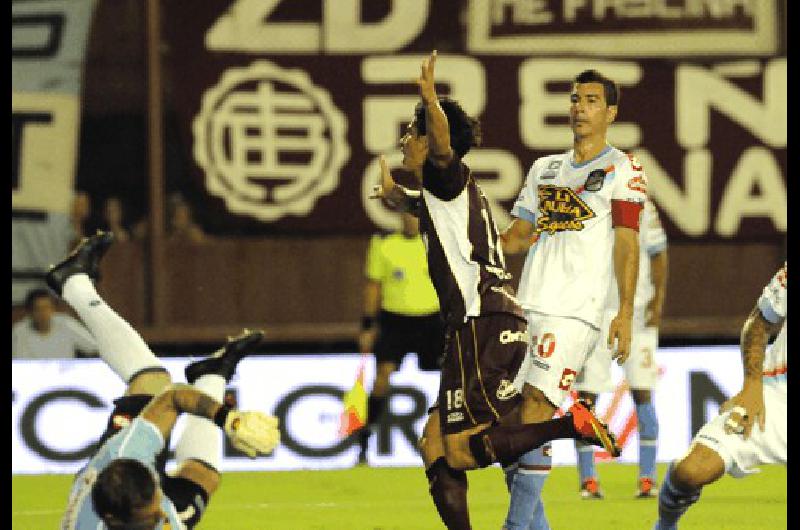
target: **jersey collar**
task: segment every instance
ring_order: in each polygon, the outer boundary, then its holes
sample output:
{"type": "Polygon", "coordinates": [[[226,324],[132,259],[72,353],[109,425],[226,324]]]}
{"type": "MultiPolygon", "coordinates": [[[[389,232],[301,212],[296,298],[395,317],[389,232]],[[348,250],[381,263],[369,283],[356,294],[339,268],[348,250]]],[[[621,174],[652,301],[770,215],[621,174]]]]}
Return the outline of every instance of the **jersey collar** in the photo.
{"type": "Polygon", "coordinates": [[[593,158],[584,162],[577,164],[574,161],[574,149],[570,150],[569,155],[569,161],[572,168],[576,169],[590,164],[603,157],[612,149],[611,145],[607,144],[605,148],[593,158]]]}

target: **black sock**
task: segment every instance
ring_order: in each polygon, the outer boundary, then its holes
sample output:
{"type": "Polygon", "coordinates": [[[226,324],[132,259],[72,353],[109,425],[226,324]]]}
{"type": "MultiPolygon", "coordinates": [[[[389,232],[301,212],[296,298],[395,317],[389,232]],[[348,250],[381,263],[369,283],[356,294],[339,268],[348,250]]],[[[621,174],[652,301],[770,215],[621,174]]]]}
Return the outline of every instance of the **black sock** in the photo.
{"type": "Polygon", "coordinates": [[[375,396],[371,395],[368,397],[367,410],[367,423],[360,434],[359,439],[360,452],[365,453],[368,447],[368,441],[371,434],[371,428],[380,418],[385,408],[387,400],[386,396],[375,396]]]}
{"type": "Polygon", "coordinates": [[[445,457],[440,457],[425,471],[430,487],[429,491],[441,519],[449,530],[471,530],[467,502],[467,480],[465,472],[453,469],[447,463],[445,457]]]}
{"type": "Polygon", "coordinates": [[[367,412],[367,421],[369,425],[375,424],[383,413],[386,405],[387,400],[386,396],[377,396],[371,395],[368,397],[367,412]]]}
{"type": "Polygon", "coordinates": [[[571,416],[559,418],[539,423],[504,426],[497,425],[469,437],[469,447],[479,466],[484,467],[498,461],[505,466],[510,465],[525,453],[555,439],[580,437],[574,427],[571,416]]]}

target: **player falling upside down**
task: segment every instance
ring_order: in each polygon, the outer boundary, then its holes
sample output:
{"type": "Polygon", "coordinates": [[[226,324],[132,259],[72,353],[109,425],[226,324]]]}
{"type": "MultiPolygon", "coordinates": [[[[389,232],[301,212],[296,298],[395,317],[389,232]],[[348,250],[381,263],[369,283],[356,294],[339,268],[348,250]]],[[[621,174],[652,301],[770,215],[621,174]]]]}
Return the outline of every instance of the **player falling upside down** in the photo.
{"type": "Polygon", "coordinates": [[[506,271],[498,234],[486,199],[462,158],[479,140],[478,121],[466,115],[456,101],[437,97],[434,86],[435,51],[424,61],[418,83],[422,99],[401,142],[404,167],[412,172],[423,190],[412,191],[395,184],[382,158],[382,181],[374,196],[384,198],[394,209],[417,212],[426,247],[429,272],[438,295],[448,337],[442,368],[438,398],[425,427],[420,447],[434,503],[445,525],[451,529],[470,529],[466,500],[467,482],[464,470],[479,468],[495,462],[512,463],[522,454],[551,440],[559,438],[582,438],[603,446],[613,454],[618,454],[613,438],[582,402],[576,402],[566,417],[531,425],[519,424],[518,411],[521,400],[520,391],[511,384],[527,352],[527,336],[524,315],[510,288],[511,275],[506,271]]]}
{"type": "Polygon", "coordinates": [[[173,384],[167,371],[132,327],[106,304],[97,293],[91,279],[97,277],[99,261],[113,241],[112,233],[99,232],[94,236],[83,240],[70,256],[48,272],[47,283],[73,307],[97,341],[101,358],[128,384],[125,396],[115,401],[115,407],[95,455],[75,478],[61,529],[132,529],[193,528],[201,517],[210,497],[218,487],[221,446],[218,428],[223,428],[234,446],[253,457],[271,452],[280,439],[276,419],[260,412],[241,412],[221,404],[226,383],[232,376],[238,361],[262,339],[262,332],[248,332],[230,341],[215,355],[188,365],[186,369],[187,380],[194,385],[173,384]],[[177,473],[167,476],[164,470],[171,431],[179,415],[185,412],[191,414],[176,447],[177,473]]]}
{"type": "Polygon", "coordinates": [[[783,265],[765,288],[742,328],[741,337],[744,377],[742,390],[721,406],[720,414],[700,429],[691,444],[687,455],[671,465],[659,493],[658,519],[653,530],[675,530],[679,520],[692,504],[698,501],[703,487],[716,481],[726,473],[738,479],[758,471],[751,468],[762,464],[787,463],[787,264],[783,265]],[[767,353],[766,349],[770,336],[776,332],[778,336],[767,353]]]}

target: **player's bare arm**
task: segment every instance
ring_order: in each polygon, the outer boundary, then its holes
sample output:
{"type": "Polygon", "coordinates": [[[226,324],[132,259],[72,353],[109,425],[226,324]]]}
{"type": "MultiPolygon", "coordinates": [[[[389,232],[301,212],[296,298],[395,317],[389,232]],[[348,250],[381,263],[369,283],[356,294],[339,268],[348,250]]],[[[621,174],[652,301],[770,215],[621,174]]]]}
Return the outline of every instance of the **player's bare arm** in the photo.
{"type": "Polygon", "coordinates": [[[279,442],[279,435],[276,418],[256,411],[239,411],[223,405],[209,396],[187,384],[173,384],[151,401],[143,410],[141,414],[142,418],[155,425],[166,439],[174,426],[178,416],[182,413],[188,413],[211,420],[222,428],[234,446],[252,458],[260,454],[270,453],[279,442]]]}
{"type": "Polygon", "coordinates": [[[383,199],[390,208],[398,212],[407,212],[417,215],[420,193],[418,190],[411,190],[403,186],[396,183],[393,178],[383,155],[381,155],[379,160],[380,164],[381,176],[380,184],[374,186],[370,199],[383,199]]]}
{"type": "Polygon", "coordinates": [[[515,218],[509,225],[500,235],[502,250],[505,255],[510,255],[519,254],[525,252],[537,241],[539,236],[533,224],[525,219],[515,218]]]}
{"type": "Polygon", "coordinates": [[[453,159],[454,153],[451,147],[448,121],[444,112],[439,103],[435,88],[434,67],[437,55],[436,49],[422,62],[420,76],[416,81],[426,109],[426,128],[429,149],[428,158],[438,167],[446,167],[453,159]]]}
{"type": "Polygon", "coordinates": [[[766,412],[763,399],[763,370],[765,354],[769,339],[780,327],[767,321],[757,306],[752,310],[743,327],[740,340],[744,372],[743,389],[720,407],[722,411],[732,410],[731,418],[732,424],[726,426],[726,432],[730,433],[741,432],[746,440],[757,420],[762,433],[765,426],[765,418],[766,412]]]}
{"type": "Polygon", "coordinates": [[[613,349],[616,340],[616,351],[612,356],[620,366],[626,361],[630,353],[631,332],[634,298],[638,273],[639,246],[637,230],[627,227],[619,226],[614,228],[615,239],[613,257],[614,271],[618,286],[620,303],[618,313],[611,323],[609,330],[608,346],[613,349]]]}
{"type": "Polygon", "coordinates": [[[212,420],[223,405],[205,394],[186,384],[173,384],[151,401],[142,411],[141,416],[159,429],[165,439],[170,433],[179,415],[184,412],[192,414],[212,420]]]}

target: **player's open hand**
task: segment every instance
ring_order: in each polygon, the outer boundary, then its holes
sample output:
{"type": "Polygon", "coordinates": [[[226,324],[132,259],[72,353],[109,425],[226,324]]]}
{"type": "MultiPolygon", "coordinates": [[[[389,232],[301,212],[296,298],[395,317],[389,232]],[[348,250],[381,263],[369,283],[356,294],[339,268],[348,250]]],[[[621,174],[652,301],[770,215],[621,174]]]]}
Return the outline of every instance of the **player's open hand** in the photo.
{"type": "Polygon", "coordinates": [[[720,408],[720,412],[732,411],[725,423],[725,432],[728,434],[742,434],[745,440],[749,438],[754,423],[758,421],[760,430],[763,432],[765,428],[765,418],[766,412],[763,399],[763,387],[759,384],[750,386],[746,386],[737,394],[723,404],[720,408]]]}
{"type": "Polygon", "coordinates": [[[437,51],[434,49],[430,56],[424,59],[421,65],[421,71],[420,76],[416,82],[419,88],[420,94],[423,100],[429,103],[437,101],[437,97],[435,87],[434,67],[437,56],[437,51]]]}
{"type": "Polygon", "coordinates": [[[251,458],[255,458],[259,454],[270,454],[280,441],[280,435],[277,418],[258,411],[245,411],[231,410],[227,416],[224,429],[233,446],[246,454],[251,458]]]}
{"type": "Polygon", "coordinates": [[[401,188],[395,182],[393,178],[383,155],[379,157],[381,176],[381,183],[373,187],[372,194],[367,198],[374,199],[383,199],[387,204],[391,208],[398,211],[402,211],[406,197],[401,188]]]}
{"type": "Polygon", "coordinates": [[[613,350],[612,359],[616,360],[618,365],[622,365],[627,359],[630,354],[631,338],[631,317],[621,312],[612,320],[609,328],[608,341],[608,347],[613,350]],[[616,341],[616,350],[614,348],[616,341]]]}

